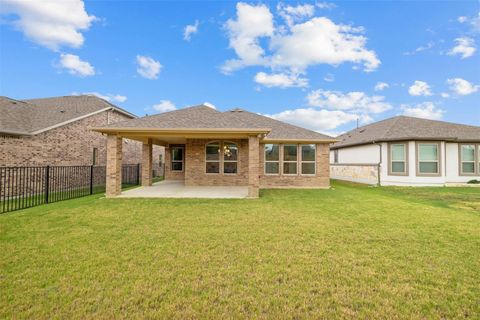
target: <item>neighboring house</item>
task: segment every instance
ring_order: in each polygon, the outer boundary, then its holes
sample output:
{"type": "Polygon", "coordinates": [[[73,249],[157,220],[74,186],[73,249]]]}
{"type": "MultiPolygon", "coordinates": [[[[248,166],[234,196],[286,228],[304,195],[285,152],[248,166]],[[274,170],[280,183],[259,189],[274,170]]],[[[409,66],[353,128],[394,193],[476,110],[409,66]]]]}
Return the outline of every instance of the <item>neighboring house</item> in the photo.
{"type": "Polygon", "coordinates": [[[418,186],[462,184],[475,179],[480,180],[480,127],[402,116],[397,116],[350,131],[338,137],[340,141],[331,146],[330,157],[332,178],[372,184],[408,186],[418,186]]]}
{"type": "MultiPolygon", "coordinates": [[[[5,97],[0,97],[0,166],[34,166],[57,165],[106,165],[106,136],[90,130],[91,127],[103,126],[117,122],[136,118],[136,116],[98,97],[89,95],[71,96],[24,100],[20,101],[5,97]]],[[[141,143],[127,139],[124,143],[123,161],[127,164],[140,163],[140,157],[141,143]]],[[[154,164],[158,164],[159,158],[163,152],[163,148],[155,148],[154,164]]]]}
{"type": "Polygon", "coordinates": [[[184,180],[186,186],[248,186],[249,197],[258,197],[258,188],[329,188],[329,144],[337,140],[322,134],[239,109],[221,112],[204,105],[200,105],[166,113],[129,120],[112,125],[95,128],[95,131],[107,134],[107,196],[111,197],[120,194],[120,183],[119,179],[121,163],[117,156],[122,150],[122,138],[143,141],[142,184],[146,186],[151,185],[151,173],[150,166],[152,143],[166,147],[165,179],[184,180]]]}

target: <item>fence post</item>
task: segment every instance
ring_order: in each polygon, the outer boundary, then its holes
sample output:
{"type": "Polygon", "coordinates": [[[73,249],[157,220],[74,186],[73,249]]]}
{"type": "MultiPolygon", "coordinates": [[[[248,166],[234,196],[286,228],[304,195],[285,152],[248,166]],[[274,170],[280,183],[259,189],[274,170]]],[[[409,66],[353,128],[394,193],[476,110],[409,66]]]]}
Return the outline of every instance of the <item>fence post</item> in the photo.
{"type": "Polygon", "coordinates": [[[139,185],[140,183],[140,163],[138,163],[137,166],[137,172],[136,181],[136,185],[139,185]]]}
{"type": "Polygon", "coordinates": [[[94,194],[93,193],[93,177],[94,167],[92,164],[90,167],[90,195],[94,194]]]}
{"type": "Polygon", "coordinates": [[[45,201],[48,205],[49,201],[49,189],[50,171],[50,167],[48,164],[46,167],[45,184],[45,201]]]}

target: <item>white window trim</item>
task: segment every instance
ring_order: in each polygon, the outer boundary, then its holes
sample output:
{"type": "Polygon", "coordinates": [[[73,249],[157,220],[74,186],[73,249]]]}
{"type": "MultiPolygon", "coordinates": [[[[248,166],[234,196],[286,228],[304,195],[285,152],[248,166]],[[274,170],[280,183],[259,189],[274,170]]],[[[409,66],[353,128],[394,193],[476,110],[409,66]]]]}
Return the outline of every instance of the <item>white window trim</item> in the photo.
{"type": "Polygon", "coordinates": [[[416,142],[416,169],[417,176],[434,177],[441,176],[442,174],[442,160],[441,162],[442,156],[442,146],[441,142],[435,141],[430,142],[428,141],[419,141],[421,142],[416,142]],[[430,160],[426,161],[420,161],[420,154],[419,150],[421,145],[430,145],[433,144],[437,145],[437,160],[435,161],[430,160]],[[437,163],[437,172],[435,173],[424,173],[420,172],[420,163],[422,162],[426,162],[437,163]]]}
{"type": "Polygon", "coordinates": [[[296,156],[296,161],[286,161],[284,160],[285,156],[285,152],[282,153],[282,175],[287,176],[298,176],[299,174],[299,169],[298,171],[299,163],[299,145],[297,144],[283,144],[282,149],[284,149],[286,145],[287,146],[296,146],[297,151],[296,156]],[[296,165],[296,173],[294,174],[288,173],[290,174],[285,173],[283,169],[284,169],[286,163],[295,163],[296,165]]]}
{"type": "Polygon", "coordinates": [[[269,143],[268,143],[264,145],[264,153],[263,151],[264,157],[264,175],[269,176],[279,176],[281,172],[280,163],[281,154],[280,150],[281,148],[281,144],[269,143]],[[277,145],[278,147],[278,160],[276,161],[270,160],[266,160],[266,145],[277,145]],[[269,163],[277,163],[278,165],[278,173],[267,173],[266,170],[266,164],[269,163]]]}
{"type": "Polygon", "coordinates": [[[472,144],[468,143],[459,143],[459,175],[462,176],[475,176],[480,169],[480,158],[479,160],[480,145],[477,145],[473,143],[472,144]],[[463,161],[462,158],[462,146],[473,146],[474,148],[474,159],[471,161],[463,161]],[[467,172],[463,172],[463,163],[473,163],[474,165],[474,171],[471,173],[467,172]]]}
{"type": "Polygon", "coordinates": [[[222,161],[221,162],[222,156],[222,145],[221,141],[209,141],[211,142],[207,142],[204,147],[205,153],[205,174],[208,175],[219,175],[223,172],[222,161]],[[219,157],[218,160],[207,160],[207,146],[211,144],[214,144],[217,143],[220,150],[218,153],[219,157]],[[207,172],[207,163],[219,163],[219,173],[207,172]]]}
{"type": "Polygon", "coordinates": [[[170,164],[170,171],[175,172],[184,172],[185,160],[185,147],[183,146],[172,146],[171,150],[170,151],[170,155],[171,159],[170,164]],[[181,161],[173,159],[173,150],[175,149],[181,149],[183,150],[182,155],[182,159],[181,161]],[[182,164],[182,170],[174,170],[173,168],[173,164],[174,162],[179,163],[181,162],[182,164]]]}
{"type": "MultiPolygon", "coordinates": [[[[300,155],[300,175],[303,176],[316,176],[316,167],[317,149],[317,145],[315,144],[301,144],[299,145],[300,155]],[[305,146],[309,146],[312,145],[314,146],[314,159],[315,160],[311,161],[312,160],[306,161],[302,159],[303,155],[303,152],[302,147],[305,146]],[[312,174],[304,174],[302,171],[302,164],[304,163],[313,163],[314,165],[314,173],[312,174]]],[[[298,159],[298,154],[297,157],[298,159]]]]}
{"type": "Polygon", "coordinates": [[[221,164],[223,176],[224,175],[233,176],[235,175],[238,175],[239,171],[239,166],[238,161],[240,153],[239,147],[237,143],[230,141],[222,141],[221,146],[220,153],[221,151],[222,166],[221,164]],[[224,148],[225,144],[232,144],[236,146],[237,150],[237,159],[235,160],[225,160],[224,155],[224,148]],[[225,173],[224,170],[224,164],[226,163],[236,163],[236,173],[225,173]]]}

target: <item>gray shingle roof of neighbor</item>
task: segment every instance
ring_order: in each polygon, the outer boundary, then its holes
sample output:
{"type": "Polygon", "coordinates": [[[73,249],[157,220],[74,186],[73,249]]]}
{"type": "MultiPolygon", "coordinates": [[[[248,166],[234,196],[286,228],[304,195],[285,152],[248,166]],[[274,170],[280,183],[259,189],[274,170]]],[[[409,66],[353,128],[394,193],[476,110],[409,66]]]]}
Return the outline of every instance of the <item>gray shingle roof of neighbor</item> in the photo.
{"type": "Polygon", "coordinates": [[[442,121],[430,120],[412,117],[402,116],[397,116],[367,125],[350,131],[338,137],[340,141],[334,144],[331,148],[333,149],[377,142],[411,140],[434,140],[457,141],[480,141],[480,127],[446,122],[442,121]]]}
{"type": "Polygon", "coordinates": [[[235,109],[223,112],[217,110],[205,105],[198,105],[177,110],[149,116],[124,121],[110,125],[104,128],[142,129],[233,129],[272,129],[265,138],[272,140],[330,140],[335,141],[335,139],[326,135],[286,123],[264,116],[240,109],[235,109]]]}
{"type": "Polygon", "coordinates": [[[133,118],[136,116],[102,99],[92,95],[81,95],[79,96],[68,96],[37,99],[17,100],[6,97],[0,97],[0,132],[12,134],[28,135],[79,118],[110,108],[112,108],[124,114],[133,118]]]}

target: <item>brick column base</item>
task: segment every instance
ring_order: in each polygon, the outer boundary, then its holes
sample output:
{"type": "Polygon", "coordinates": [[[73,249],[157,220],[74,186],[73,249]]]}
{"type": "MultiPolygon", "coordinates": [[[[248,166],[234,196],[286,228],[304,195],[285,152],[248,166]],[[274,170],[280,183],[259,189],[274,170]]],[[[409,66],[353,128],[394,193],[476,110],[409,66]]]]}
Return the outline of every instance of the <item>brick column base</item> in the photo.
{"type": "Polygon", "coordinates": [[[120,195],[121,191],[122,177],[121,178],[122,164],[122,137],[116,135],[112,135],[108,134],[107,137],[107,153],[106,176],[106,197],[114,197],[120,195]]]}

